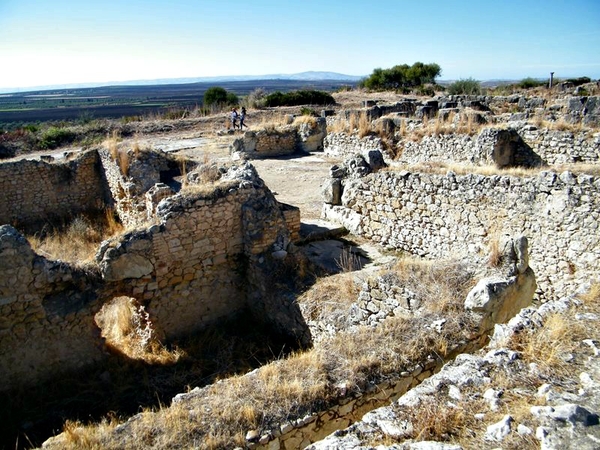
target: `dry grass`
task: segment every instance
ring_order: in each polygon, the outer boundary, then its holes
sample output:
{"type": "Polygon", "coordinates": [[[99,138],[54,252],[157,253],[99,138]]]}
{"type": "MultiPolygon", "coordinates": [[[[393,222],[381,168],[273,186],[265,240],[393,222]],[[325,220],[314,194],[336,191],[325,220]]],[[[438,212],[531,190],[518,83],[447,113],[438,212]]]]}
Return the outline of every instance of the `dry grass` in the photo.
{"type": "Polygon", "coordinates": [[[444,175],[451,171],[458,175],[476,174],[486,176],[511,176],[523,178],[537,176],[543,171],[552,171],[558,173],[569,171],[576,175],[581,174],[587,174],[595,176],[600,176],[600,165],[594,164],[581,163],[554,165],[550,167],[527,168],[517,167],[499,168],[494,165],[485,165],[477,166],[465,164],[453,163],[449,163],[438,161],[431,161],[412,164],[392,164],[381,170],[390,171],[404,171],[426,173],[444,175]]]}
{"type": "Polygon", "coordinates": [[[512,347],[520,352],[524,360],[535,363],[541,373],[545,374],[549,377],[561,378],[567,375],[571,369],[570,365],[563,356],[574,351],[580,346],[588,331],[581,322],[573,320],[563,314],[555,313],[545,319],[543,328],[532,331],[526,331],[514,337],[512,347]]]}
{"type": "Polygon", "coordinates": [[[346,315],[350,306],[356,301],[360,288],[351,272],[342,273],[319,279],[311,288],[305,292],[298,298],[298,302],[302,309],[304,317],[309,320],[325,321],[337,317],[346,315]]]}
{"type": "Polygon", "coordinates": [[[434,261],[411,258],[402,258],[393,267],[392,272],[397,278],[397,284],[409,290],[414,294],[419,306],[433,313],[453,314],[462,309],[462,302],[475,283],[473,272],[463,264],[453,261],[434,261]]]}
{"type": "Polygon", "coordinates": [[[76,217],[66,228],[57,228],[49,232],[27,236],[29,242],[34,251],[50,259],[68,262],[80,267],[84,267],[93,263],[98,246],[103,240],[122,232],[123,226],[118,222],[112,209],[106,209],[104,217],[97,219],[88,218],[83,216],[76,217]]]}
{"type": "MultiPolygon", "coordinates": [[[[488,443],[484,439],[487,426],[501,420],[507,413],[518,423],[527,425],[534,430],[538,425],[531,413],[531,406],[547,404],[545,397],[538,395],[537,390],[542,384],[550,382],[558,389],[569,389],[574,386],[570,380],[576,380],[587,363],[585,355],[577,361],[570,360],[574,354],[581,354],[582,340],[587,338],[598,339],[598,332],[590,332],[589,325],[576,318],[577,313],[600,313],[600,284],[593,284],[586,293],[580,296],[581,303],[572,310],[546,316],[541,327],[523,330],[514,336],[509,348],[520,353],[520,357],[511,364],[490,368],[486,375],[490,380],[482,386],[464,385],[460,388],[461,399],[449,399],[443,385],[435,394],[421,397],[417,406],[402,407],[397,404],[392,405],[397,423],[409,425],[401,438],[395,439],[388,435],[374,435],[370,437],[369,445],[385,444],[390,446],[409,438],[416,441],[432,440],[460,445],[464,448],[487,448],[488,443]],[[498,408],[491,408],[483,396],[483,391],[491,386],[501,394],[498,400],[498,408]],[[476,414],[485,414],[484,420],[477,419],[476,414]]],[[[502,448],[521,449],[539,449],[539,441],[532,435],[523,435],[513,432],[502,441],[502,448]]]]}
{"type": "Polygon", "coordinates": [[[154,327],[145,308],[134,299],[129,297],[118,297],[105,304],[96,315],[95,320],[101,331],[101,335],[105,340],[107,347],[124,355],[133,360],[139,360],[149,364],[157,364],[161,365],[174,364],[183,356],[182,352],[176,349],[171,351],[167,350],[158,340],[154,327]]]}
{"type": "Polygon", "coordinates": [[[313,116],[307,115],[303,115],[299,116],[296,116],[293,123],[294,125],[307,124],[311,126],[311,128],[315,128],[317,124],[317,118],[313,116]]]}
{"type": "MultiPolygon", "coordinates": [[[[412,370],[417,361],[422,361],[429,355],[445,358],[451,355],[454,343],[465,339],[465,333],[471,326],[467,315],[461,313],[439,333],[432,333],[426,325],[442,317],[438,311],[449,307],[440,307],[440,302],[431,301],[438,306],[418,317],[410,318],[392,317],[377,327],[359,327],[352,331],[339,333],[332,338],[319,343],[311,350],[295,354],[268,364],[245,376],[235,376],[205,388],[201,398],[162,409],[152,414],[143,414],[140,419],[129,422],[127,432],[104,434],[90,426],[87,438],[80,437],[78,442],[86,446],[73,446],[63,442],[63,448],[174,448],[191,447],[203,449],[230,448],[245,445],[245,432],[255,428],[261,433],[289,420],[300,418],[311,412],[327,408],[339,395],[341,385],[349,392],[358,392],[376,382],[405,370],[412,370]]],[[[339,274],[327,287],[321,286],[314,299],[328,295],[342,302],[350,302],[340,294],[340,281],[351,274],[339,274]]]]}
{"type": "MultiPolygon", "coordinates": [[[[117,131],[113,131],[112,135],[104,141],[104,145],[108,150],[110,154],[112,159],[117,163],[120,169],[123,176],[128,176],[130,163],[130,159],[128,154],[126,150],[120,147],[121,137],[117,131]]],[[[134,153],[138,154],[140,150],[138,142],[137,146],[134,142],[134,153]],[[137,153],[135,152],[137,147],[137,153]]]]}
{"type": "Polygon", "coordinates": [[[493,268],[496,268],[500,266],[501,260],[502,255],[501,255],[499,239],[496,237],[492,237],[488,243],[488,249],[489,253],[488,258],[488,265],[493,268]]]}

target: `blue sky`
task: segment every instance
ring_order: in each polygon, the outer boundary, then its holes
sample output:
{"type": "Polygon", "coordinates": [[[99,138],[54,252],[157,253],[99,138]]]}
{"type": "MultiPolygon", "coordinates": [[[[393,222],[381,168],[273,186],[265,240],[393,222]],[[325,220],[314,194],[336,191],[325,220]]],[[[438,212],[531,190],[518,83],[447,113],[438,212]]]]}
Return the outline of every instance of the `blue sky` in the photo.
{"type": "Polygon", "coordinates": [[[330,71],[353,75],[368,75],[376,68],[388,68],[397,64],[438,63],[442,68],[441,79],[475,78],[479,80],[496,79],[521,79],[528,76],[546,78],[552,70],[556,77],[588,76],[600,79],[600,0],[506,0],[486,1],[440,0],[436,1],[372,0],[244,0],[212,1],[190,0],[0,0],[0,88],[18,88],[44,85],[165,78],[292,73],[307,71],[330,71]]]}

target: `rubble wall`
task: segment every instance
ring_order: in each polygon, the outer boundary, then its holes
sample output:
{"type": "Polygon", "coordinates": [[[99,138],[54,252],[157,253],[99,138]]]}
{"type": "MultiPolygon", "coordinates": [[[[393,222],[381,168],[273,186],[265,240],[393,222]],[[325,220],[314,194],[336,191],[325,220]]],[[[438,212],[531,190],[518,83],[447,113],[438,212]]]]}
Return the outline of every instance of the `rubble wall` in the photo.
{"type": "Polygon", "coordinates": [[[4,390],[77,370],[108,358],[95,316],[103,305],[120,296],[129,296],[145,307],[155,328],[167,339],[191,333],[219,320],[231,317],[247,307],[256,312],[260,320],[276,322],[281,331],[296,330],[298,334],[305,332],[298,318],[281,312],[291,308],[285,299],[271,298],[268,304],[261,305],[263,276],[254,266],[253,261],[259,266],[272,259],[271,253],[285,248],[291,239],[279,204],[257,176],[251,181],[230,181],[210,192],[179,194],[159,202],[156,223],[102,243],[97,255],[98,268],[84,270],[37,255],[18,231],[9,225],[0,226],[0,375],[4,390]]]}
{"type": "MultiPolygon", "coordinates": [[[[577,163],[600,163],[600,134],[583,131],[575,133],[574,132],[539,129],[532,127],[523,127],[516,130],[523,143],[546,164],[551,165],[577,163]]],[[[448,135],[426,136],[417,142],[408,140],[401,141],[402,152],[397,162],[408,164],[436,161],[440,162],[469,164],[478,162],[481,146],[476,136],[449,134],[448,135]]]]}
{"type": "Polygon", "coordinates": [[[106,185],[96,151],[87,151],[76,158],[52,163],[38,160],[24,160],[0,164],[0,189],[3,193],[0,197],[0,224],[10,224],[30,227],[34,224],[51,219],[59,219],[69,218],[81,213],[101,211],[106,204],[106,185]]]}
{"type": "Polygon", "coordinates": [[[381,171],[356,180],[346,181],[342,197],[342,206],[324,205],[323,214],[324,218],[344,224],[352,233],[367,237],[385,246],[429,258],[442,258],[464,254],[486,256],[490,251],[490,246],[501,233],[521,234],[529,237],[531,259],[530,264],[537,277],[539,298],[544,300],[557,298],[575,289],[580,282],[597,280],[597,262],[600,256],[600,247],[597,237],[600,219],[600,179],[589,175],[576,176],[571,173],[542,172],[535,178],[521,178],[507,176],[457,175],[452,172],[442,175],[420,173],[381,171]]]}

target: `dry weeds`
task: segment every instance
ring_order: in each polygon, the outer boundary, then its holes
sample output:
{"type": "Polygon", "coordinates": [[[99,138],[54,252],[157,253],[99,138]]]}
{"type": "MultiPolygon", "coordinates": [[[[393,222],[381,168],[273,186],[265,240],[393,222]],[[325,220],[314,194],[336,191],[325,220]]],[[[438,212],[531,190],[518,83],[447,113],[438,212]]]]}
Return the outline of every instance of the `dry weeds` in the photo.
{"type": "Polygon", "coordinates": [[[600,176],[600,165],[595,164],[579,163],[554,165],[550,167],[543,167],[529,168],[515,167],[499,168],[494,165],[487,165],[475,166],[467,164],[449,163],[438,161],[431,161],[412,164],[394,164],[381,169],[387,171],[405,171],[444,175],[451,171],[458,175],[465,175],[474,174],[486,176],[511,176],[523,178],[538,176],[541,172],[550,170],[557,173],[561,173],[565,171],[570,171],[576,175],[581,174],[587,174],[595,176],[600,176]]]}
{"type": "Polygon", "coordinates": [[[93,263],[98,246],[102,241],[118,234],[123,231],[123,226],[118,222],[112,209],[106,209],[104,217],[97,219],[79,216],[72,220],[66,228],[57,228],[48,232],[26,236],[33,250],[47,258],[71,263],[78,267],[86,267],[93,263]]]}
{"type": "MultiPolygon", "coordinates": [[[[319,343],[311,350],[294,354],[264,366],[249,375],[232,377],[206,388],[201,398],[172,406],[129,422],[127,433],[103,433],[91,426],[85,438],[80,437],[78,442],[86,445],[74,446],[63,442],[65,448],[141,448],[192,447],[204,449],[243,447],[245,434],[249,429],[268,430],[288,420],[300,418],[311,412],[325,408],[339,396],[339,386],[343,385],[351,392],[362,391],[372,383],[406,370],[412,370],[415,364],[429,355],[445,358],[451,354],[455,343],[465,338],[464,331],[469,329],[469,318],[463,313],[458,314],[454,323],[447,326],[442,333],[432,335],[425,325],[443,316],[438,312],[424,311],[422,317],[408,319],[399,317],[390,318],[378,327],[358,327],[355,331],[339,333],[331,339],[319,343]]],[[[339,286],[330,285],[327,289],[332,298],[339,286]]],[[[441,302],[431,301],[439,307],[430,310],[439,310],[441,302]]],[[[350,274],[340,274],[344,278],[350,274]]]]}
{"type": "Polygon", "coordinates": [[[350,272],[344,272],[339,274],[333,275],[319,279],[311,288],[305,292],[298,298],[298,302],[302,309],[304,316],[309,320],[324,321],[336,317],[347,314],[348,309],[356,300],[360,287],[355,280],[355,275],[350,272]]]}
{"type": "Polygon", "coordinates": [[[106,303],[96,315],[95,320],[106,343],[107,347],[124,355],[133,360],[139,360],[149,364],[157,364],[161,365],[174,364],[184,355],[179,349],[168,350],[159,342],[156,332],[148,314],[143,306],[134,299],[129,297],[117,297],[110,302],[106,303]]]}

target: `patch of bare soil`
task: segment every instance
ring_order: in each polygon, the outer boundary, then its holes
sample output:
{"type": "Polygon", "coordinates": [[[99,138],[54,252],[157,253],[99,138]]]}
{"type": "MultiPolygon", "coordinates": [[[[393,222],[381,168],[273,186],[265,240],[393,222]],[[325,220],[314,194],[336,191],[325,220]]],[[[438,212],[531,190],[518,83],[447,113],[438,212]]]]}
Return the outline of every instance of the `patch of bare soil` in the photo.
{"type": "Polygon", "coordinates": [[[300,208],[302,220],[307,219],[316,219],[320,217],[323,200],[321,192],[323,183],[329,176],[329,168],[338,161],[319,154],[311,154],[292,158],[283,158],[259,160],[252,161],[259,174],[280,202],[286,203],[300,208]]]}

